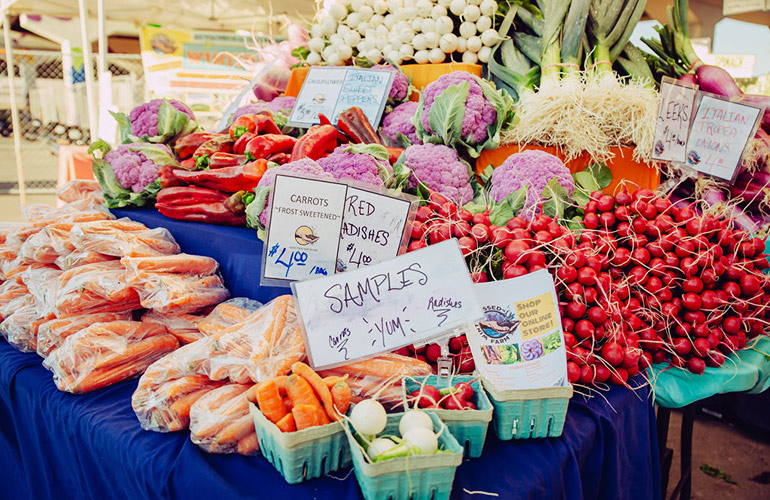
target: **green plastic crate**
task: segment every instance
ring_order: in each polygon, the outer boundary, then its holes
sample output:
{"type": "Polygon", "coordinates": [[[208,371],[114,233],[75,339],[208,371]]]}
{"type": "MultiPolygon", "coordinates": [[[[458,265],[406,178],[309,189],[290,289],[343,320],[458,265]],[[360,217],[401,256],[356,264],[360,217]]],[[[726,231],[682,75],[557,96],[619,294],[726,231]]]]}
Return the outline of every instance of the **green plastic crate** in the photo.
{"type": "Polygon", "coordinates": [[[539,389],[509,390],[498,390],[490,383],[482,378],[482,382],[489,395],[490,400],[494,408],[493,419],[493,427],[500,440],[559,437],[562,433],[568,405],[573,392],[572,385],[539,389]]]}
{"type": "Polygon", "coordinates": [[[255,427],[262,455],[280,472],[288,483],[296,484],[306,480],[316,478],[351,465],[350,447],[343,428],[340,422],[333,422],[329,424],[287,433],[281,431],[263,415],[256,405],[250,402],[250,411],[255,423],[255,427]]]}
{"type": "MultiPolygon", "coordinates": [[[[481,456],[487,433],[488,427],[493,415],[493,407],[478,379],[465,375],[452,376],[451,385],[461,382],[470,382],[475,394],[472,402],[476,405],[477,410],[460,410],[428,409],[425,411],[434,412],[445,423],[454,437],[464,449],[464,455],[470,458],[477,458],[481,456]]],[[[404,398],[413,391],[419,389],[421,383],[426,379],[426,384],[435,386],[439,389],[447,387],[450,383],[450,378],[431,375],[427,377],[405,378],[403,384],[404,398]]]]}
{"type": "MultiPolygon", "coordinates": [[[[352,427],[347,421],[343,424],[348,439],[353,461],[355,475],[366,500],[445,500],[449,498],[456,470],[462,461],[463,450],[444,423],[434,413],[429,413],[434,425],[434,431],[440,434],[438,440],[440,449],[448,450],[452,453],[442,453],[430,456],[418,455],[401,458],[396,458],[376,463],[369,463],[354,436],[352,427]]],[[[388,415],[387,425],[382,435],[399,435],[398,426],[402,413],[388,415]]]]}

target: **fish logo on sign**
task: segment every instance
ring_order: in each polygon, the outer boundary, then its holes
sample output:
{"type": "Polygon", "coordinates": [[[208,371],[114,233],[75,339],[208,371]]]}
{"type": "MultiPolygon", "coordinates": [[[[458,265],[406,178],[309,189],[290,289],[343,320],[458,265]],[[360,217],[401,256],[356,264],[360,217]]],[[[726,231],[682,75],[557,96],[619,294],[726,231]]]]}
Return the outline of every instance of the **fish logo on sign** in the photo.
{"type": "Polygon", "coordinates": [[[700,155],[695,151],[690,151],[687,156],[687,162],[691,165],[698,165],[701,161],[700,155]]]}
{"type": "Polygon", "coordinates": [[[503,341],[508,337],[513,334],[518,327],[520,323],[515,314],[509,310],[493,306],[484,307],[485,311],[485,319],[478,323],[481,333],[487,337],[496,341],[503,341]]]}
{"type": "Polygon", "coordinates": [[[312,228],[303,225],[296,229],[295,234],[295,239],[298,244],[304,246],[316,243],[320,238],[314,234],[312,228]]]}

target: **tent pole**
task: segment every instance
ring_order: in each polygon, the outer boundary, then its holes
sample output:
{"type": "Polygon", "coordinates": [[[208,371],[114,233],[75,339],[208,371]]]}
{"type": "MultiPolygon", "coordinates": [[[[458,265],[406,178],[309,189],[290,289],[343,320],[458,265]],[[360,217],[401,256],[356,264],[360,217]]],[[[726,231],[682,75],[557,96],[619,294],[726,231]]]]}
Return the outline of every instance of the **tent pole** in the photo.
{"type": "Polygon", "coordinates": [[[94,85],[93,70],[91,54],[91,48],[88,35],[87,23],[88,21],[88,11],[86,5],[86,0],[79,0],[79,7],[81,31],[81,40],[84,63],[84,69],[86,84],[87,107],[88,111],[90,135],[91,141],[95,141],[98,137],[97,133],[98,129],[97,122],[97,117],[94,100],[94,85]]]}
{"type": "Polygon", "coordinates": [[[98,47],[99,51],[98,66],[98,72],[100,76],[104,73],[108,71],[107,57],[108,51],[108,47],[105,26],[105,19],[106,15],[105,11],[104,0],[98,0],[97,4],[98,26],[98,47]]]}
{"type": "Polygon", "coordinates": [[[16,161],[18,183],[19,187],[20,205],[26,205],[25,184],[21,151],[21,141],[22,133],[19,118],[18,106],[16,101],[15,82],[15,68],[10,31],[10,23],[8,11],[3,11],[3,27],[7,70],[10,93],[10,100],[12,115],[14,150],[16,161]]]}

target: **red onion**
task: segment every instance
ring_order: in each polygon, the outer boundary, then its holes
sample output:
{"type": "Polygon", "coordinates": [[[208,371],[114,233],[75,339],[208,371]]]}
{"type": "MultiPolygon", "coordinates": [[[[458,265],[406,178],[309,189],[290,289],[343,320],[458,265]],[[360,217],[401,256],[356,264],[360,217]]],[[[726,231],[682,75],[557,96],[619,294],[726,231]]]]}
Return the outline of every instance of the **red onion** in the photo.
{"type": "Polygon", "coordinates": [[[770,130],[770,96],[764,95],[747,94],[743,94],[740,101],[745,103],[752,104],[760,106],[764,106],[765,109],[763,118],[762,125],[766,130],[770,130]]]}
{"type": "Polygon", "coordinates": [[[687,73],[679,77],[678,82],[684,83],[687,84],[692,84],[694,85],[698,83],[696,75],[693,73],[687,73]]]}
{"type": "Polygon", "coordinates": [[[720,67],[716,66],[701,64],[696,70],[699,85],[701,90],[722,96],[729,97],[734,97],[742,95],[742,92],[732,77],[727,71],[720,67]]]}
{"type": "Polygon", "coordinates": [[[744,230],[751,234],[755,234],[759,229],[758,224],[738,207],[734,205],[727,204],[724,196],[719,189],[712,188],[708,188],[704,190],[703,196],[703,200],[712,205],[722,204],[727,207],[726,216],[729,218],[734,220],[736,224],[744,230]]]}

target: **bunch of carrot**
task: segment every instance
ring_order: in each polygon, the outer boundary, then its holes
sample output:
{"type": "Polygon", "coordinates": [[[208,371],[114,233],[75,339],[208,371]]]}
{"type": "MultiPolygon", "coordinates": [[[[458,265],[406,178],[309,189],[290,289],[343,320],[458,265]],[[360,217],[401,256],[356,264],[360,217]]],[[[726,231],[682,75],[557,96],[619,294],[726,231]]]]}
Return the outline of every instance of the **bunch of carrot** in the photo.
{"type": "Polygon", "coordinates": [[[63,317],[101,312],[132,311],[141,308],[139,297],[136,292],[127,282],[123,265],[118,261],[106,261],[78,267],[64,272],[59,275],[56,287],[53,311],[57,317],[63,317]]]}
{"type": "Polygon", "coordinates": [[[245,393],[252,387],[247,384],[228,384],[213,390],[199,398],[190,409],[190,423],[191,441],[209,453],[232,453],[236,452],[242,455],[252,455],[258,452],[258,443],[253,420],[249,413],[248,401],[245,393]]]}
{"type": "Polygon", "coordinates": [[[250,401],[256,404],[265,417],[273,423],[283,432],[291,432],[338,421],[348,410],[351,400],[351,391],[346,381],[346,377],[332,376],[323,378],[305,363],[297,362],[291,366],[292,374],[280,376],[254,386],[248,391],[247,396],[250,401]]]}
{"type": "Polygon", "coordinates": [[[89,314],[64,318],[55,318],[41,324],[38,330],[37,337],[37,352],[41,357],[46,358],[49,354],[62,345],[66,338],[86,328],[91,325],[98,323],[122,320],[131,320],[131,312],[125,311],[123,312],[110,312],[89,314]]]}
{"type": "Polygon", "coordinates": [[[120,257],[143,257],[179,254],[180,248],[166,228],[149,229],[144,224],[126,219],[118,220],[105,220],[76,225],[70,232],[70,241],[77,250],[97,252],[102,254],[120,257]]]}

